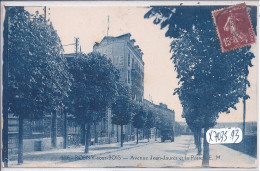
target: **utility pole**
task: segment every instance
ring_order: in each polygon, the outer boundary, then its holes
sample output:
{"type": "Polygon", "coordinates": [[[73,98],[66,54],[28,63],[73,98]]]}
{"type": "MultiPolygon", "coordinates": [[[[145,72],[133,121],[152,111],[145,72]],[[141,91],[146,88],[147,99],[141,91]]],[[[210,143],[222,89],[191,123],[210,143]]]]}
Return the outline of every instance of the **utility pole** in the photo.
{"type": "Polygon", "coordinates": [[[243,83],[244,88],[243,86],[244,90],[243,103],[243,128],[242,132],[243,130],[242,134],[243,132],[243,137],[245,137],[245,125],[246,111],[246,100],[247,96],[246,91],[247,86],[245,81],[247,77],[244,75],[244,85],[243,83]]]}
{"type": "Polygon", "coordinates": [[[108,37],[109,27],[109,15],[108,18],[108,24],[107,31],[107,35],[108,37]]]}
{"type": "MultiPolygon", "coordinates": [[[[79,52],[78,54],[79,44],[79,38],[78,37],[74,37],[75,41],[75,43],[74,43],[63,45],[63,47],[68,46],[74,45],[73,46],[75,45],[75,57],[78,57],[79,52]]],[[[80,47],[80,54],[81,52],[81,45],[80,47]]]]}
{"type": "Polygon", "coordinates": [[[44,21],[46,22],[47,21],[46,18],[46,6],[44,6],[44,21]]]}
{"type": "Polygon", "coordinates": [[[243,137],[245,137],[245,124],[246,110],[246,98],[244,95],[243,100],[243,137]]]}
{"type": "Polygon", "coordinates": [[[75,42],[76,54],[76,58],[78,55],[78,48],[79,38],[75,38],[75,42]]]}

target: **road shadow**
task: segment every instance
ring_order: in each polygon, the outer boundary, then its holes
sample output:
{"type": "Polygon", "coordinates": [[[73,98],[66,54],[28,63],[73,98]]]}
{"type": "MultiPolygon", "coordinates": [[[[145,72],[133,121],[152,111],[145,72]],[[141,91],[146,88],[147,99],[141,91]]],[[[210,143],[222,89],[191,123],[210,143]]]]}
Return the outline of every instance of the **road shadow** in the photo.
{"type": "Polygon", "coordinates": [[[96,147],[92,149],[95,150],[107,150],[118,149],[122,147],[96,147]]]}

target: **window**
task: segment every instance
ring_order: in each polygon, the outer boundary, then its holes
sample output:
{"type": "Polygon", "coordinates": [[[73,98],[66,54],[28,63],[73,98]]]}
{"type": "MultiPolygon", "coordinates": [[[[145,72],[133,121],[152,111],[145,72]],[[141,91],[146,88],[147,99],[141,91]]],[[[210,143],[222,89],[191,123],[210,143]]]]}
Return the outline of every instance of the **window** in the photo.
{"type": "Polygon", "coordinates": [[[43,126],[44,128],[43,121],[42,119],[36,119],[38,120],[33,120],[32,123],[32,132],[35,133],[43,133],[44,129],[43,126]]]}
{"type": "Polygon", "coordinates": [[[128,82],[130,85],[131,74],[129,70],[128,73],[128,82]]]}
{"type": "Polygon", "coordinates": [[[124,64],[124,59],[122,55],[120,55],[119,58],[119,63],[117,64],[122,65],[124,64]]]}
{"type": "Polygon", "coordinates": [[[128,53],[128,67],[130,67],[131,62],[130,53],[128,53]]]}
{"type": "Polygon", "coordinates": [[[114,61],[113,59],[114,65],[116,65],[118,64],[118,56],[114,56],[114,61]]]}

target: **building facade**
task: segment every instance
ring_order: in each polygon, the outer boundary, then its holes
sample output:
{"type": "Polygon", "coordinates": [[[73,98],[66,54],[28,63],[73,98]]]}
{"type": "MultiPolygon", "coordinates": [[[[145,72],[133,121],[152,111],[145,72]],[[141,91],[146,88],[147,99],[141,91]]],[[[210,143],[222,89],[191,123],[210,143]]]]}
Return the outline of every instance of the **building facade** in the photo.
{"type": "MultiPolygon", "coordinates": [[[[101,42],[97,43],[97,41],[93,47],[93,51],[101,54],[106,56],[112,63],[116,69],[120,72],[120,76],[119,80],[123,85],[127,86],[131,89],[132,99],[139,104],[143,104],[144,84],[144,62],[142,58],[143,54],[141,50],[138,45],[135,45],[135,40],[130,38],[132,34],[128,33],[116,37],[108,36],[104,37],[101,42]]],[[[120,139],[120,134],[121,136],[120,129],[118,131],[118,126],[111,123],[111,112],[114,112],[109,109],[110,113],[107,113],[107,117],[104,121],[103,125],[107,124],[107,135],[109,138],[110,142],[112,137],[114,140],[116,135],[116,140],[120,139]]],[[[131,140],[135,140],[135,130],[131,123],[128,124],[123,127],[125,139],[127,141],[131,140]]]]}
{"type": "Polygon", "coordinates": [[[169,107],[165,104],[161,103],[158,105],[154,104],[154,103],[149,101],[145,99],[144,100],[144,104],[143,102],[144,107],[147,111],[149,110],[153,111],[154,115],[155,115],[154,118],[158,117],[160,120],[161,125],[156,125],[156,121],[153,129],[151,129],[151,137],[158,136],[159,138],[160,131],[166,129],[172,129],[175,133],[175,111],[168,108],[169,107]],[[157,130],[159,130],[159,133],[156,135],[157,130]]]}
{"type": "MultiPolygon", "coordinates": [[[[49,150],[53,148],[51,140],[55,138],[56,144],[56,148],[63,148],[64,140],[64,136],[63,134],[65,129],[66,129],[67,138],[66,141],[67,146],[74,146],[80,144],[80,126],[69,116],[66,120],[66,124],[67,122],[66,128],[64,125],[64,117],[62,113],[58,113],[56,118],[54,121],[52,115],[45,115],[44,117],[36,119],[25,119],[23,124],[24,132],[24,141],[23,150],[24,152],[41,151],[49,150]],[[51,137],[54,131],[55,133],[55,137],[51,137]]],[[[8,122],[8,153],[12,160],[12,155],[16,155],[18,152],[18,138],[19,126],[18,117],[17,117],[9,113],[8,122]]]]}
{"type": "Polygon", "coordinates": [[[125,85],[130,87],[132,91],[132,98],[141,104],[143,103],[144,85],[144,63],[142,58],[143,54],[141,50],[138,45],[134,45],[135,41],[134,39],[131,39],[131,34],[129,33],[117,37],[105,36],[100,43],[96,43],[93,48],[93,52],[98,52],[103,55],[105,55],[120,72],[120,81],[125,85]]]}

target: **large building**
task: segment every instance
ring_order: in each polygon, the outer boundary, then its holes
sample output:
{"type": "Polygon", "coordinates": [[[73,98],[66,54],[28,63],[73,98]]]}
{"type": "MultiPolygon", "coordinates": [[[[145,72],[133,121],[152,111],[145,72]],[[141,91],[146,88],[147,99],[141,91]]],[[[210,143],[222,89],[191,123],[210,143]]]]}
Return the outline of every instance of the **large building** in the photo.
{"type": "MultiPolygon", "coordinates": [[[[143,54],[141,50],[138,45],[135,45],[135,40],[130,38],[132,34],[128,33],[115,37],[109,36],[105,36],[100,43],[96,42],[93,48],[93,52],[98,52],[102,55],[104,55],[109,59],[110,59],[115,68],[119,70],[120,74],[119,80],[123,85],[127,86],[131,89],[132,99],[139,103],[139,104],[143,104],[144,84],[144,63],[142,58],[143,54]]],[[[116,140],[121,135],[118,130],[119,129],[117,125],[112,125],[111,120],[111,116],[113,111],[108,110],[107,116],[102,125],[107,125],[107,129],[105,129],[106,134],[109,138],[109,142],[113,141],[117,136],[116,140]]],[[[135,132],[134,128],[132,124],[124,125],[124,132],[126,141],[135,139],[135,132]]]]}
{"type": "Polygon", "coordinates": [[[131,88],[132,92],[132,96],[134,100],[140,103],[143,103],[144,85],[144,63],[142,57],[143,54],[139,46],[134,44],[135,40],[131,38],[131,34],[129,33],[117,37],[105,36],[100,43],[96,43],[93,48],[93,52],[98,52],[103,55],[110,59],[115,67],[120,71],[120,81],[131,88]]]}

